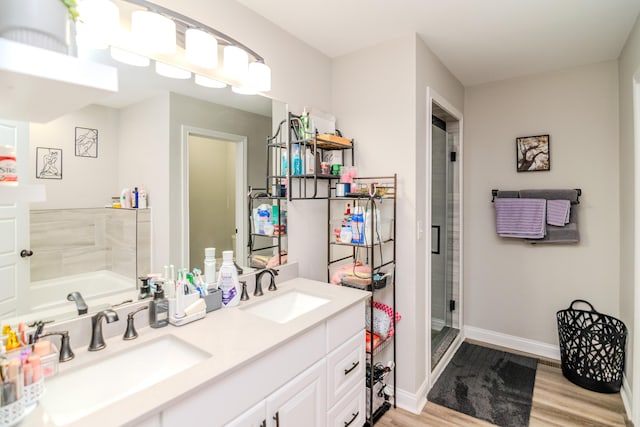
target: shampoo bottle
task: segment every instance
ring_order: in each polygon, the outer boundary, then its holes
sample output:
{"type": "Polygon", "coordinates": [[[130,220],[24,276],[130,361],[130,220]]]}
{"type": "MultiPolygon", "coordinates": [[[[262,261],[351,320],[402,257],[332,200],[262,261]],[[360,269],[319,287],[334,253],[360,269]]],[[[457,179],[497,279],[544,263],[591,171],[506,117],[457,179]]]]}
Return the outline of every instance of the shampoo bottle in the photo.
{"type": "Polygon", "coordinates": [[[149,322],[149,326],[153,328],[158,328],[163,327],[168,325],[168,314],[169,316],[168,302],[167,298],[165,298],[163,289],[160,283],[157,283],[156,290],[154,293],[154,299],[150,302],[149,309],[149,313],[150,317],[149,322]]]}
{"type": "Polygon", "coordinates": [[[223,251],[223,261],[218,274],[218,287],[222,293],[222,307],[230,307],[238,305],[240,300],[241,295],[237,272],[233,259],[233,251],[223,251]]]}

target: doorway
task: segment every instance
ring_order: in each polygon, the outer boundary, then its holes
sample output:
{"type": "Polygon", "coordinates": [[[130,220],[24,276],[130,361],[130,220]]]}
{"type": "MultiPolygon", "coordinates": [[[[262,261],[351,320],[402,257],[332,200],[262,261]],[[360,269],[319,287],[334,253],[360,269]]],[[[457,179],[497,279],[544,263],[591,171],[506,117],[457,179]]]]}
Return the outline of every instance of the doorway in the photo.
{"type": "Polygon", "coordinates": [[[443,99],[429,89],[428,127],[429,181],[428,211],[431,228],[428,281],[429,314],[428,321],[428,369],[433,372],[441,361],[445,360],[448,351],[460,336],[461,318],[461,280],[460,276],[461,236],[460,230],[461,218],[460,196],[461,192],[461,115],[443,99]]]}
{"type": "Polygon", "coordinates": [[[183,174],[183,190],[182,265],[201,266],[205,247],[216,247],[216,258],[222,258],[222,251],[233,250],[236,262],[244,265],[246,254],[246,235],[247,211],[245,199],[247,160],[247,137],[220,132],[212,130],[183,127],[182,154],[183,174]]]}

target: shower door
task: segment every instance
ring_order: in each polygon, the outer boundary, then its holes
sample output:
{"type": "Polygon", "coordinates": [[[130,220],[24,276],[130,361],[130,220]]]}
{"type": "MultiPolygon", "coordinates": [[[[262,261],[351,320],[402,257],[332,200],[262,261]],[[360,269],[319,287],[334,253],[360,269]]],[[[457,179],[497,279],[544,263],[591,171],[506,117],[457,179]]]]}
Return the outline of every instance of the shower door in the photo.
{"type": "Polygon", "coordinates": [[[448,346],[455,334],[452,330],[452,312],[455,308],[453,297],[453,216],[452,212],[453,176],[455,156],[452,135],[447,134],[445,122],[434,118],[432,129],[432,165],[431,184],[432,190],[431,207],[432,229],[431,274],[431,333],[432,365],[435,365],[448,346]]]}

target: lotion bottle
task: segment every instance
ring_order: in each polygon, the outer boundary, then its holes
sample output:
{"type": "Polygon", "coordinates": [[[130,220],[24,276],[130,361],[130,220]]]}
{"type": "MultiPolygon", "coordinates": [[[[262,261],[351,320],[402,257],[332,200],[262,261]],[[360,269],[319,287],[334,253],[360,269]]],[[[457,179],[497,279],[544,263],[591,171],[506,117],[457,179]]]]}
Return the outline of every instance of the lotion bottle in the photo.
{"type": "Polygon", "coordinates": [[[218,274],[218,287],[222,293],[222,307],[228,307],[237,306],[239,303],[241,295],[237,272],[233,259],[233,251],[227,250],[229,251],[223,251],[223,261],[218,274]]]}

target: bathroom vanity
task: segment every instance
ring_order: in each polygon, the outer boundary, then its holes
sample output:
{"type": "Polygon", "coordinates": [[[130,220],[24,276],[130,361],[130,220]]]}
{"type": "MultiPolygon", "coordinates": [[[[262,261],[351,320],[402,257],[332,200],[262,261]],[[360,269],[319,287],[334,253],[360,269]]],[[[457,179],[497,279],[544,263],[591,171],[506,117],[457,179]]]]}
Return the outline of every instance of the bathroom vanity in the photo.
{"type": "MultiPolygon", "coordinates": [[[[209,313],[206,318],[181,327],[170,326],[159,329],[138,327],[139,338],[125,342],[120,335],[107,339],[107,349],[89,353],[85,348],[75,349],[76,359],[60,365],[60,374],[44,383],[47,390],[42,400],[19,426],[23,427],[60,426],[138,426],[142,427],[203,426],[359,426],[365,423],[365,340],[364,309],[367,292],[300,278],[278,283],[277,290],[241,303],[238,307],[222,309],[209,313]]],[[[126,317],[120,316],[119,325],[124,333],[126,317]]]]}

